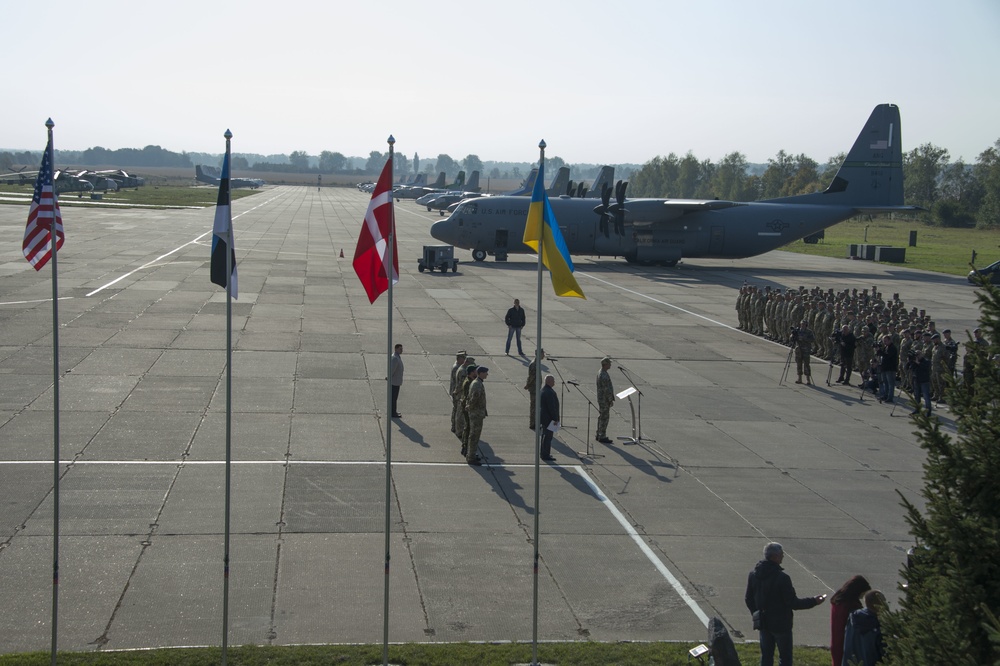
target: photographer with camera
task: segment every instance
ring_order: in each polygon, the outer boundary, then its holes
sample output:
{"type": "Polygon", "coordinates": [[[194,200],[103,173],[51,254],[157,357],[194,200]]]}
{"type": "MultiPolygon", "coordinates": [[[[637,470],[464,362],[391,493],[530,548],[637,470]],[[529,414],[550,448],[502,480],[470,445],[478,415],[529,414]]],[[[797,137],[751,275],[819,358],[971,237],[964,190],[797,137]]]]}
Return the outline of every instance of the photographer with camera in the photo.
{"type": "Polygon", "coordinates": [[[879,368],[879,386],[880,390],[879,397],[879,402],[894,403],[895,381],[898,368],[898,352],[891,335],[887,334],[882,337],[880,345],[879,368]]]}
{"type": "Polygon", "coordinates": [[[795,353],[797,376],[796,384],[802,384],[802,377],[804,372],[806,378],[807,385],[812,385],[811,376],[810,359],[815,339],[813,332],[809,329],[808,322],[803,319],[797,329],[793,329],[790,336],[790,341],[795,353]]]}
{"type": "Polygon", "coordinates": [[[850,387],[850,380],[853,369],[854,359],[857,341],[849,325],[844,325],[841,330],[835,333],[833,338],[839,349],[840,359],[840,372],[837,382],[850,387]]]}

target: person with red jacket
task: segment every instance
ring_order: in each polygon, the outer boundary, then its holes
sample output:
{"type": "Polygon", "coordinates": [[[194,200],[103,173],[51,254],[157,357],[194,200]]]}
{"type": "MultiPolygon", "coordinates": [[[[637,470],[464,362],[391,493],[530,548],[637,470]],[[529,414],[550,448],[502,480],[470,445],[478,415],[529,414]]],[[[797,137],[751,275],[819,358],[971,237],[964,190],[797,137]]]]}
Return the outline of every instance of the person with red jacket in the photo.
{"type": "Polygon", "coordinates": [[[872,588],[866,578],[860,575],[855,575],[846,581],[833,595],[830,601],[831,605],[830,620],[831,631],[830,646],[833,666],[841,666],[843,660],[845,632],[849,615],[854,611],[862,608],[861,596],[872,588]]]}

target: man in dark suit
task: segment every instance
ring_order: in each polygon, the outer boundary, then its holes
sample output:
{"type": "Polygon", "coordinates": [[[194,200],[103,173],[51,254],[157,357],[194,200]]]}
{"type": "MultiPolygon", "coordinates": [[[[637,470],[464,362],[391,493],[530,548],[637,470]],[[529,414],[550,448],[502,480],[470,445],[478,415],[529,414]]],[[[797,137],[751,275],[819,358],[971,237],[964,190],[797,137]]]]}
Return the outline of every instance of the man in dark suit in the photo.
{"type": "Polygon", "coordinates": [[[559,400],[554,388],[555,380],[553,374],[545,375],[544,385],[540,393],[540,422],[542,430],[540,452],[540,459],[547,461],[552,461],[556,460],[551,455],[551,444],[554,433],[548,426],[553,423],[558,424],[560,420],[559,413],[559,400]]]}

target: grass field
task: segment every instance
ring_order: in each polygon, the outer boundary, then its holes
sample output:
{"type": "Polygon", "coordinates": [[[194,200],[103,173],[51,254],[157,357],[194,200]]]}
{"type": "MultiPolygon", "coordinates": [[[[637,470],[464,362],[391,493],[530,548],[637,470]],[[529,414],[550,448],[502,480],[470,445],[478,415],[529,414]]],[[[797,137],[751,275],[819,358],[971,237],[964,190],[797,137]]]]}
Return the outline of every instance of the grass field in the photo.
{"type": "MultiPolygon", "coordinates": [[[[698,663],[688,659],[688,652],[696,643],[578,643],[543,643],[538,646],[538,662],[563,666],[653,666],[657,665],[682,666],[698,663]]],[[[461,644],[417,644],[389,645],[389,663],[408,666],[502,666],[531,663],[531,644],[461,644]]],[[[337,664],[343,666],[363,666],[382,663],[382,645],[353,646],[238,647],[227,650],[227,661],[234,666],[297,666],[317,664],[337,664]]],[[[82,653],[59,653],[57,662],[62,665],[85,666],[207,666],[220,664],[221,648],[185,648],[124,652],[82,653]]],[[[831,654],[827,649],[796,647],[794,658],[798,666],[828,666],[831,654]]],[[[0,666],[43,666],[50,663],[49,652],[0,656],[0,666]]],[[[753,664],[759,661],[759,650],[755,644],[742,644],[736,646],[742,663],[753,664]]]]}
{"type": "Polygon", "coordinates": [[[787,251],[820,256],[846,258],[848,244],[866,243],[906,248],[905,266],[955,275],[967,275],[973,251],[977,253],[976,266],[982,268],[1000,258],[1000,230],[956,229],[930,226],[915,220],[878,218],[873,220],[866,218],[855,218],[838,224],[826,230],[824,239],[814,245],[797,241],[782,248],[787,251]],[[915,247],[908,247],[910,231],[917,231],[917,242],[915,247]]]}

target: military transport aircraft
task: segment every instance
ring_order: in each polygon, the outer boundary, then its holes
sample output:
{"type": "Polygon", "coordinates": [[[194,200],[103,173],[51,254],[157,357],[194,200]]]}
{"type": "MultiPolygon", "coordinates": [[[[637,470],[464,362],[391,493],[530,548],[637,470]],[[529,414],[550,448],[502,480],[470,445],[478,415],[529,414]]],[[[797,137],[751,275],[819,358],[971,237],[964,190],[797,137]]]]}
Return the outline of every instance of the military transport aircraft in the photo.
{"type": "MultiPolygon", "coordinates": [[[[874,110],[831,184],[822,192],[748,203],[716,200],[626,199],[626,182],[617,184],[614,203],[607,187],[598,207],[591,200],[567,197],[552,198],[551,205],[571,254],[623,257],[631,264],[674,266],[683,258],[743,258],[762,254],[856,215],[920,210],[903,204],[903,181],[899,107],[894,104],[880,104],[874,110]]],[[[460,203],[451,216],[432,225],[430,233],[437,240],[471,250],[475,261],[483,261],[489,253],[501,261],[510,253],[529,253],[534,251],[521,243],[530,202],[524,198],[503,196],[470,200],[460,203]]]]}
{"type": "MultiPolygon", "coordinates": [[[[208,184],[218,186],[220,182],[220,177],[221,173],[218,167],[203,165],[196,165],[196,181],[208,184]]],[[[230,186],[233,188],[248,188],[256,189],[266,184],[263,179],[230,177],[230,186]]]]}

